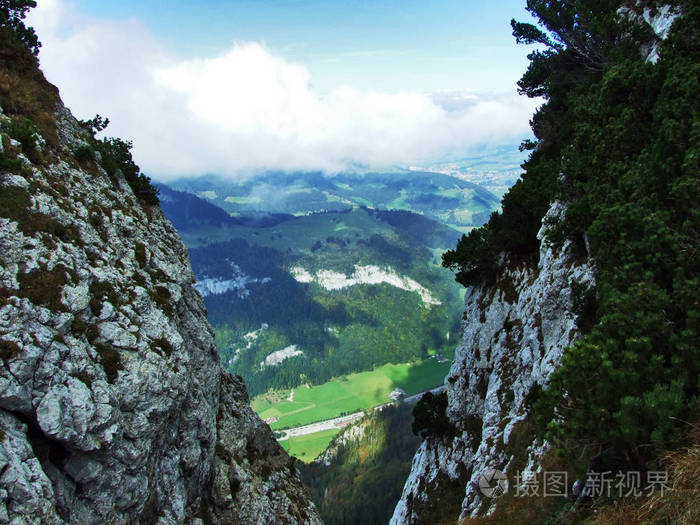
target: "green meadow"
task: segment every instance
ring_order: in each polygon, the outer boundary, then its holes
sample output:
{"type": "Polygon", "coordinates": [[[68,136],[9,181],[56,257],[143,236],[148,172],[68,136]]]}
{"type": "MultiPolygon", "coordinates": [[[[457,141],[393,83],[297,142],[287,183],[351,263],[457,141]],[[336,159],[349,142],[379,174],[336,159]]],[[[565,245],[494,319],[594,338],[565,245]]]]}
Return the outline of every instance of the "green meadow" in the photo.
{"type": "Polygon", "coordinates": [[[296,387],[293,391],[292,401],[289,401],[290,391],[276,394],[276,399],[266,394],[258,396],[251,401],[252,406],[263,419],[277,417],[277,421],[270,425],[272,429],[292,428],[371,408],[391,401],[388,394],[396,388],[402,388],[409,396],[442,384],[450,366],[449,362],[440,363],[435,359],[428,359],[422,362],[411,364],[387,364],[370,371],[351,374],[339,377],[321,385],[296,387]]]}
{"type": "Polygon", "coordinates": [[[280,441],[280,445],[292,456],[296,457],[307,463],[312,461],[317,458],[319,454],[325,450],[332,439],[339,433],[340,429],[332,429],[305,435],[280,441]]]}

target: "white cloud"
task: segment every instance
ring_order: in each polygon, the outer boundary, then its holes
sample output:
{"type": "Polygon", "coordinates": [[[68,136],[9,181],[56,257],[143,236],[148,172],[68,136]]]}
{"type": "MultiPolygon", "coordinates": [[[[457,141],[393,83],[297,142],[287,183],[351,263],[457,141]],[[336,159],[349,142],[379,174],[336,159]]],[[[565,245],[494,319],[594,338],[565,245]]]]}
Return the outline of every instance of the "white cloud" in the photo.
{"type": "Polygon", "coordinates": [[[518,140],[528,134],[528,122],[536,103],[515,94],[491,96],[450,92],[430,95],[415,92],[383,93],[340,86],[323,97],[313,91],[309,70],[302,65],[291,63],[258,43],[235,43],[219,56],[184,60],[172,55],[138,20],[107,20],[84,17],[70,4],[62,0],[43,0],[29,18],[43,43],[40,58],[45,75],[60,88],[65,103],[82,119],[99,113],[111,119],[109,134],[133,139],[136,160],[148,174],[160,178],[208,173],[236,175],[267,169],[297,170],[303,169],[335,171],[356,165],[377,166],[416,164],[457,155],[477,144],[518,140]]]}

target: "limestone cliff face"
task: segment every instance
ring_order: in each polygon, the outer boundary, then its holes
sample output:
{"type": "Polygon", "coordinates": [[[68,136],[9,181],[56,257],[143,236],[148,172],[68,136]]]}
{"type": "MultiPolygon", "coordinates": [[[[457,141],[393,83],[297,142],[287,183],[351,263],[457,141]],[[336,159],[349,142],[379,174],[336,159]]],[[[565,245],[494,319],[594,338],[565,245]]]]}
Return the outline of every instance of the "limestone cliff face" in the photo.
{"type": "MultiPolygon", "coordinates": [[[[536,267],[514,267],[503,270],[494,284],[469,288],[466,293],[462,338],[446,383],[448,402],[447,415],[457,429],[455,437],[430,437],[423,442],[414,458],[412,469],[392,518],[392,524],[445,523],[489,512],[496,501],[482,497],[478,484],[480,474],[489,469],[498,469],[506,473],[511,484],[517,480],[516,475],[542,471],[541,460],[550,447],[534,439],[528,419],[531,400],[538,387],[546,387],[551,374],[558,368],[564,351],[580,335],[580,305],[586,294],[595,293],[594,262],[576,254],[571,242],[556,250],[544,239],[549,225],[558,222],[565,212],[565,205],[555,201],[544,218],[538,236],[540,242],[539,261],[536,267]]],[[[653,7],[639,0],[619,10],[619,15],[650,27],[653,37],[639,49],[645,61],[657,62],[662,41],[667,37],[674,20],[683,13],[675,4],[653,7]]]]}
{"type": "Polygon", "coordinates": [[[594,274],[591,262],[573,256],[572,246],[568,244],[556,251],[544,238],[548,224],[562,215],[565,206],[556,202],[548,212],[538,236],[541,244],[539,262],[535,268],[520,266],[504,270],[493,285],[472,287],[466,291],[462,336],[446,384],[448,399],[448,416],[457,428],[456,437],[430,437],[422,443],[413,460],[412,470],[392,519],[392,524],[417,523],[447,523],[488,510],[490,502],[481,498],[477,482],[480,473],[491,468],[499,469],[511,475],[511,482],[516,472],[538,470],[538,461],[548,444],[536,442],[527,432],[524,422],[528,413],[528,395],[536,384],[543,386],[559,364],[564,350],[578,335],[574,288],[578,291],[592,289],[594,274]]]}
{"type": "Polygon", "coordinates": [[[0,169],[0,490],[0,523],[319,523],[318,517],[287,454],[278,446],[269,428],[251,411],[244,383],[222,370],[202,299],[192,286],[194,280],[185,247],[158,207],[143,206],[123,179],[109,177],[94,160],[75,157],[86,137],[75,119],[60,103],[57,109],[57,138],[50,147],[40,137],[35,155],[21,155],[19,144],[8,137],[10,118],[0,112],[1,148],[6,156],[20,159],[25,167],[12,173],[0,169]]]}

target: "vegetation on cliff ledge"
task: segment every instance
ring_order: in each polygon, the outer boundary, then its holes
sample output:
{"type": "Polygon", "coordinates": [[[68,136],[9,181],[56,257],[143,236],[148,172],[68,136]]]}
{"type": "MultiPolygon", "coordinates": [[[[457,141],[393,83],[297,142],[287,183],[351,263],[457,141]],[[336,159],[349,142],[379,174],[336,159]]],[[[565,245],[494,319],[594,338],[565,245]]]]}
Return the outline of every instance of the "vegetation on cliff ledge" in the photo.
{"type": "MultiPolygon", "coordinates": [[[[37,5],[33,0],[0,0],[0,107],[12,120],[8,128],[9,135],[20,142],[22,151],[35,165],[44,159],[36,145],[40,134],[50,146],[56,146],[58,142],[55,114],[59,106],[58,90],[45,79],[38,67],[38,55],[41,45],[33,29],[23,24],[27,11],[37,5]]],[[[93,119],[82,122],[87,134],[88,143],[74,151],[75,159],[82,163],[99,160],[101,166],[112,179],[120,172],[138,198],[147,205],[159,204],[158,191],[135,163],[131,155],[132,143],[118,138],[96,138],[97,133],[104,130],[109,122],[98,115],[93,119]]],[[[0,168],[10,171],[20,173],[22,169],[22,162],[2,147],[0,151],[0,168]]]]}

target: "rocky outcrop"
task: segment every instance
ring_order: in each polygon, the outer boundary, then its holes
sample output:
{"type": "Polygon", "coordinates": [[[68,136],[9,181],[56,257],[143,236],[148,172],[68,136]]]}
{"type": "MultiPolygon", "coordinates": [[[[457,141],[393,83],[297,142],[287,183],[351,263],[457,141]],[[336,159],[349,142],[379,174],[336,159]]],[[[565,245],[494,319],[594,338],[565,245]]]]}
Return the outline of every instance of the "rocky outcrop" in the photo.
{"type": "Polygon", "coordinates": [[[0,523],[319,523],[318,517],[287,454],[279,447],[270,430],[250,408],[244,383],[222,370],[201,296],[196,290],[187,252],[176,232],[159,208],[142,204],[122,177],[109,177],[87,151],[83,128],[60,103],[56,115],[56,135],[49,146],[38,136],[34,152],[8,137],[12,119],[1,113],[0,128],[5,169],[0,169],[0,444],[0,523]]]}
{"type": "Polygon", "coordinates": [[[370,426],[372,414],[362,416],[359,420],[352,422],[343,428],[333,439],[328,446],[314,461],[313,463],[322,464],[328,467],[337,460],[340,450],[352,442],[359,442],[365,437],[367,430],[370,426]]]}
{"type": "Polygon", "coordinates": [[[648,43],[642,45],[640,49],[641,55],[647,62],[656,63],[659,58],[659,52],[663,41],[667,38],[674,21],[681,15],[681,10],[679,6],[671,4],[652,7],[645,5],[647,2],[636,0],[634,7],[622,7],[619,11],[620,15],[625,17],[641,25],[647,25],[651,30],[653,36],[648,43]]]}
{"type": "Polygon", "coordinates": [[[594,287],[593,265],[583,257],[577,256],[571,242],[556,250],[544,238],[549,224],[561,217],[566,207],[555,202],[543,220],[543,225],[538,235],[541,244],[538,265],[534,268],[522,265],[504,269],[493,284],[468,288],[465,298],[465,311],[461,338],[450,373],[445,382],[448,398],[447,415],[456,428],[455,436],[431,436],[423,442],[413,460],[412,469],[392,519],[393,524],[454,522],[459,518],[487,512],[493,500],[482,498],[477,483],[479,475],[487,469],[499,469],[515,480],[515,474],[539,469],[538,462],[548,444],[536,442],[527,430],[528,403],[532,392],[539,386],[545,386],[551,373],[559,366],[563,351],[577,338],[580,309],[576,308],[594,287]]]}

